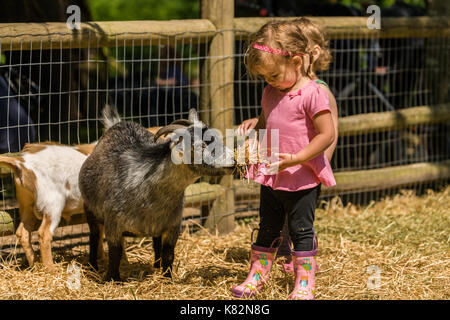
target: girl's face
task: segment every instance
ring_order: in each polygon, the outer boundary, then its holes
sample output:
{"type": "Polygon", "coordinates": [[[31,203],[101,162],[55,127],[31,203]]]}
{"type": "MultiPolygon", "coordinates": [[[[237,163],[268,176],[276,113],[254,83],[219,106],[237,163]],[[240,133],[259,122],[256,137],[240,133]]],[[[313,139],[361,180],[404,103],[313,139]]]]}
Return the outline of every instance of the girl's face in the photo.
{"type": "Polygon", "coordinates": [[[264,67],[259,68],[259,72],[265,79],[267,83],[274,87],[283,92],[287,92],[293,87],[297,84],[301,77],[300,67],[297,65],[286,61],[286,62],[278,64],[273,63],[264,67]]]}

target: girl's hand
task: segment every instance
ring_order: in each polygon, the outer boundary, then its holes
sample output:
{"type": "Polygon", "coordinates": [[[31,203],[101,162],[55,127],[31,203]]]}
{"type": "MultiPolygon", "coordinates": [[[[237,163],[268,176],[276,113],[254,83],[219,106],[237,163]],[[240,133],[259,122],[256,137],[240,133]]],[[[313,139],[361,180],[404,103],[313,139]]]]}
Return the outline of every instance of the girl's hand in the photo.
{"type": "Polygon", "coordinates": [[[258,118],[250,118],[252,119],[248,119],[242,122],[237,129],[237,134],[242,136],[247,134],[247,132],[254,128],[258,122],[258,118]]]}
{"type": "Polygon", "coordinates": [[[289,167],[299,164],[299,163],[296,158],[296,155],[291,154],[287,153],[275,153],[275,156],[279,158],[281,160],[270,164],[266,167],[266,172],[270,175],[276,174],[276,173],[281,171],[289,167]]]}

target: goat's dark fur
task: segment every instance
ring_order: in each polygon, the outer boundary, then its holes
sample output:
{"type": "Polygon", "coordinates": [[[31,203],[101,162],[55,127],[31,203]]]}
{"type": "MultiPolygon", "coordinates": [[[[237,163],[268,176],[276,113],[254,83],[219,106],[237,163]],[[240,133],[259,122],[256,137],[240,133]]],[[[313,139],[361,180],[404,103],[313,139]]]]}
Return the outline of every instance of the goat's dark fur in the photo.
{"type": "Polygon", "coordinates": [[[104,225],[105,236],[109,247],[109,263],[105,279],[120,281],[119,267],[122,252],[121,239],[124,233],[131,233],[137,236],[152,236],[155,254],[155,266],[162,266],[164,274],[170,277],[174,256],[174,250],[179,234],[184,203],[184,192],[187,186],[193,183],[202,175],[218,175],[230,173],[230,168],[218,168],[202,164],[197,165],[187,164],[174,164],[171,160],[171,151],[172,143],[169,139],[155,142],[153,134],[135,122],[124,122],[114,118],[110,111],[103,113],[112,127],[107,130],[99,141],[95,149],[82,166],[79,178],[80,190],[85,202],[85,209],[90,230],[90,264],[97,269],[97,251],[99,223],[104,225]]]}

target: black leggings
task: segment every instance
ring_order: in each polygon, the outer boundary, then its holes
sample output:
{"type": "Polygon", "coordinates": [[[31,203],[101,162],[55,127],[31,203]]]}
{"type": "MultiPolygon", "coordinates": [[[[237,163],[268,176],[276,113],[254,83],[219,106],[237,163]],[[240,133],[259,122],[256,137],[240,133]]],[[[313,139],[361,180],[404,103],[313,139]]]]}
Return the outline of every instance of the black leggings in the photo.
{"type": "Polygon", "coordinates": [[[269,247],[275,239],[279,237],[287,214],[287,219],[290,238],[293,243],[294,251],[309,251],[313,250],[314,229],[313,225],[314,221],[314,215],[318,197],[320,193],[321,185],[309,189],[291,192],[290,191],[274,190],[268,186],[261,185],[260,205],[259,215],[260,213],[260,219],[259,230],[256,242],[256,246],[269,247]]]}

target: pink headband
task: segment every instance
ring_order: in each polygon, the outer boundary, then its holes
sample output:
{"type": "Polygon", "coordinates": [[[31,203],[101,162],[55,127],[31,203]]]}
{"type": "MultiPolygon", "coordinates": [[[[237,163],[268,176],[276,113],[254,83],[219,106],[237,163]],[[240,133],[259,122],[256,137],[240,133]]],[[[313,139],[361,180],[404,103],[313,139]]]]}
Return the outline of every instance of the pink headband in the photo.
{"type": "Polygon", "coordinates": [[[269,47],[264,45],[260,45],[254,42],[253,47],[254,48],[268,53],[281,55],[286,56],[302,56],[305,54],[301,53],[297,53],[293,54],[287,51],[283,51],[279,49],[269,47]]]}

